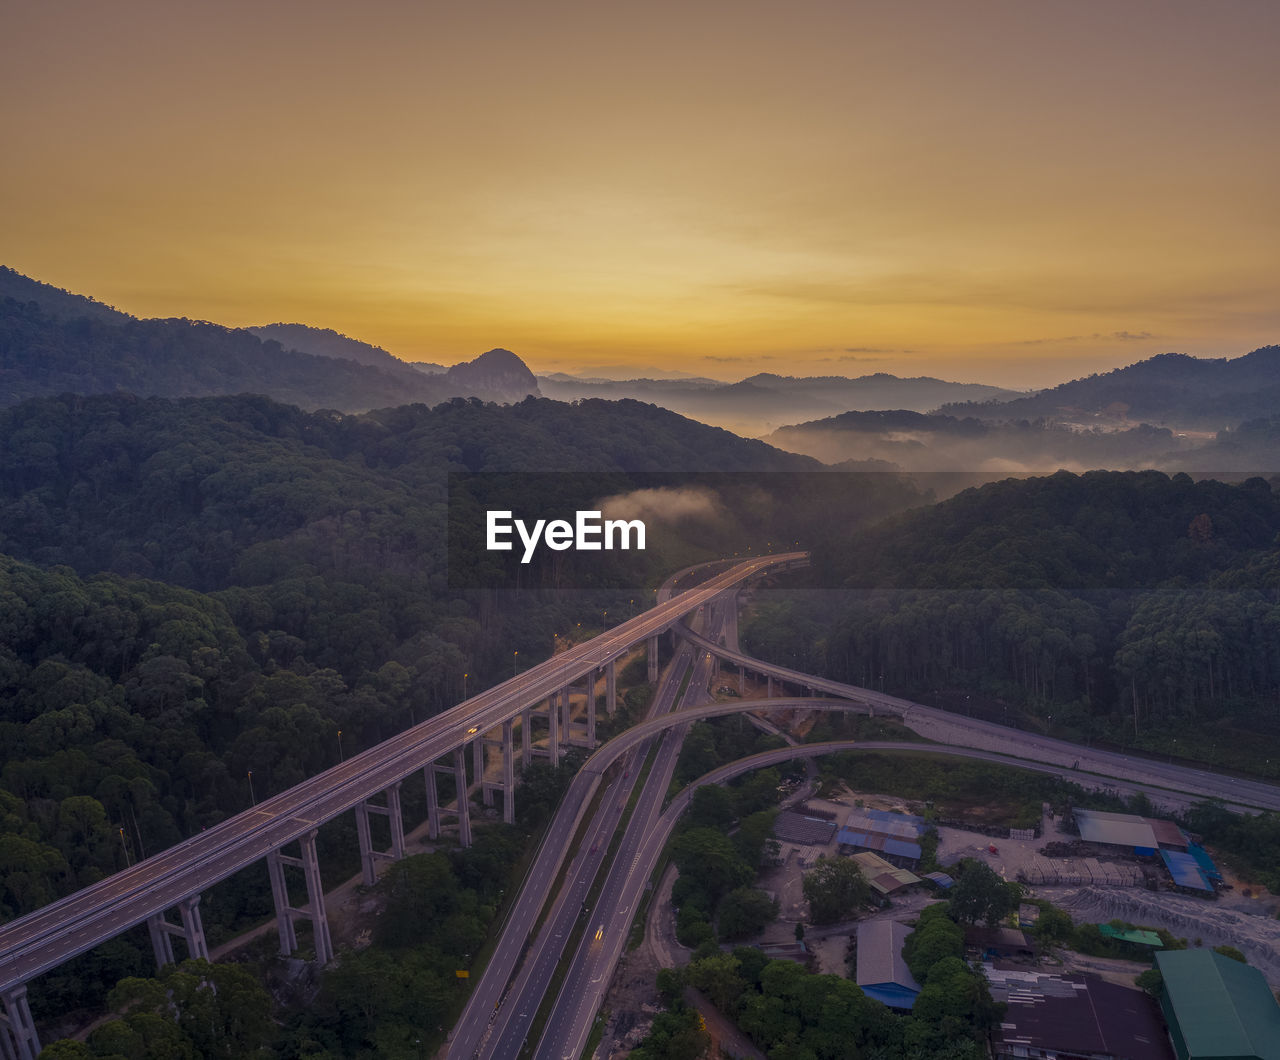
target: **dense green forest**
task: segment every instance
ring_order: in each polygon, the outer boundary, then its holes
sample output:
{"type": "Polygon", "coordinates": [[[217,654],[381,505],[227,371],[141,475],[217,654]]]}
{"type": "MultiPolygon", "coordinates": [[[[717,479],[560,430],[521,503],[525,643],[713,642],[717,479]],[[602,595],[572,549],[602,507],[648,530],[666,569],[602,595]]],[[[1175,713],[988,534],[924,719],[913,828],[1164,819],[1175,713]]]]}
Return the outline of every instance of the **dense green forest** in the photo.
{"type": "Polygon", "coordinates": [[[473,691],[507,675],[513,646],[531,661],[550,653],[551,631],[601,616],[595,601],[570,594],[480,594],[449,591],[443,546],[448,471],[555,467],[610,470],[680,466],[806,466],[806,462],[638,403],[570,405],[535,400],[508,409],[461,401],[436,408],[408,407],[361,418],[309,413],[254,397],[183,400],[64,396],[0,411],[0,549],[18,557],[0,557],[0,720],[4,733],[5,879],[0,915],[14,916],[243,808],[246,772],[253,768],[259,797],[334,765],[339,729],[352,752],[458,701],[467,672],[473,691]]]}
{"type": "Polygon", "coordinates": [[[840,593],[818,592],[760,608],[744,633],[753,649],[779,661],[942,705],[1036,725],[1066,736],[1169,740],[1200,733],[1195,753],[1263,771],[1269,767],[1256,734],[1280,734],[1280,499],[1266,480],[1256,477],[1237,484],[1150,472],[1059,473],[1046,478],[1008,480],[965,491],[943,503],[894,517],[869,532],[853,535],[840,547],[815,549],[812,584],[845,587],[840,593]]]}

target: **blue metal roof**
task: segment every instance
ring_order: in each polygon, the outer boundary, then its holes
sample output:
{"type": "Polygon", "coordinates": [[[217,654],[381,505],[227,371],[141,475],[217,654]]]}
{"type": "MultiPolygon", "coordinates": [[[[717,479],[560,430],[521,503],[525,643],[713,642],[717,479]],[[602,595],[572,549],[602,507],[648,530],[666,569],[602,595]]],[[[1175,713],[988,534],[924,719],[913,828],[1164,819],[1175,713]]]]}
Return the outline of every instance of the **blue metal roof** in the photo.
{"type": "Polygon", "coordinates": [[[1195,858],[1185,852],[1163,849],[1159,852],[1177,885],[1184,887],[1212,892],[1213,888],[1195,858]]]}
{"type": "Polygon", "coordinates": [[[1204,874],[1210,881],[1223,879],[1222,875],[1204,848],[1198,844],[1190,843],[1187,851],[1195,860],[1204,874]]]}

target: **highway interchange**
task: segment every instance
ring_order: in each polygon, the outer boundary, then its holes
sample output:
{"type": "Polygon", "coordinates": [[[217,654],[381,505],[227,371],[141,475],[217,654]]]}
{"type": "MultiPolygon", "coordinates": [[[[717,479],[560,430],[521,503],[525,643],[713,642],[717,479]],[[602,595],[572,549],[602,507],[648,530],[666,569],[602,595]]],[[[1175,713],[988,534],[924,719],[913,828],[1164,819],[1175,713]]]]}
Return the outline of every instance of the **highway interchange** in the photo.
{"type": "Polygon", "coordinates": [[[0,991],[20,985],[213,885],[410,775],[480,733],[491,730],[580,677],[605,665],[635,644],[665,630],[684,613],[765,567],[803,560],[799,554],[746,560],[715,576],[677,600],[661,601],[653,608],[470,699],[306,781],[121,872],[0,927],[0,991]]]}
{"type": "MultiPolygon", "coordinates": [[[[642,743],[646,747],[656,731],[678,726],[680,731],[694,719],[750,710],[816,708],[892,715],[931,740],[959,746],[900,743],[858,744],[859,748],[892,751],[929,751],[1023,767],[1057,775],[1084,785],[1145,793],[1155,802],[1183,807],[1197,798],[1216,797],[1236,809],[1280,809],[1280,791],[1270,785],[1077,745],[949,713],[901,699],[763,663],[722,644],[713,629],[709,638],[682,624],[679,635],[698,649],[698,663],[709,662],[712,654],[751,671],[844,700],[739,701],[696,707],[685,704],[677,717],[655,716],[614,739],[589,759],[580,775],[594,794],[608,765],[642,743]]],[[[630,820],[619,853],[610,865],[545,1029],[533,1055],[541,1058],[578,1057],[615,967],[634,912],[675,819],[669,810],[658,821],[641,801],[630,820]]],[[[552,914],[560,926],[529,940],[526,933],[500,943],[504,961],[492,960],[476,988],[447,1051],[449,1058],[520,1056],[550,975],[559,962],[598,866],[580,854],[565,875],[561,897],[552,914]],[[531,944],[512,989],[503,994],[512,955],[519,955],[527,939],[531,944]]],[[[557,835],[567,850],[582,816],[581,792],[572,793],[547,833],[557,835]],[[565,811],[577,807],[571,821],[565,811]]],[[[707,606],[727,629],[726,640],[735,641],[736,608],[727,597],[707,606]]],[[[535,919],[555,883],[552,875],[527,894],[526,918],[535,919]]],[[[814,755],[812,746],[771,752],[770,763],[814,755]]],[[[615,809],[631,792],[619,779],[603,800],[615,809]]],[[[610,831],[607,816],[602,829],[590,832],[591,844],[604,851],[610,831]]],[[[682,653],[664,680],[664,691],[683,674],[682,653]]],[[[705,690],[709,673],[695,673],[688,691],[705,690]]],[[[703,777],[673,802],[673,809],[699,784],[716,781],[703,777]]],[[[827,750],[854,747],[846,741],[827,750]]]]}

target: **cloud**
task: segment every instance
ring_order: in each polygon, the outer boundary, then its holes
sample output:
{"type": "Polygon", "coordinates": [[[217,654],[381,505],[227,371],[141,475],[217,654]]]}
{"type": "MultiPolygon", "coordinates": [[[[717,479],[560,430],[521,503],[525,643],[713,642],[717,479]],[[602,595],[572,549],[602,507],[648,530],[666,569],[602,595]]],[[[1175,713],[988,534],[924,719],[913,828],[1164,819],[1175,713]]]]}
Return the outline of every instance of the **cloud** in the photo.
{"type": "Polygon", "coordinates": [[[704,521],[718,521],[726,519],[727,515],[716,495],[711,490],[696,488],[648,488],[601,499],[598,505],[605,519],[640,519],[646,522],[659,522],[672,523],[687,519],[696,519],[704,521]]]}
{"type": "Polygon", "coordinates": [[[1020,340],[1010,344],[1019,346],[1079,342],[1096,342],[1116,340],[1125,341],[1142,341],[1156,339],[1166,339],[1170,337],[1144,330],[1136,332],[1124,330],[1107,333],[1101,333],[1097,332],[1086,335],[1061,336],[1050,338],[1041,338],[1020,340]]]}

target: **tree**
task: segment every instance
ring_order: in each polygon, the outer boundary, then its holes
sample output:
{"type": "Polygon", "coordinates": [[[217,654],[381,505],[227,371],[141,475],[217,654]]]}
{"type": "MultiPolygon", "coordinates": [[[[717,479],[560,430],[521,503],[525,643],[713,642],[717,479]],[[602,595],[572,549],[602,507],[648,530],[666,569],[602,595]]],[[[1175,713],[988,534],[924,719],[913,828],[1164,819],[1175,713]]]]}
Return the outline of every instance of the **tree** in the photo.
{"type": "Polygon", "coordinates": [[[687,973],[688,984],[703,992],[715,1006],[725,1012],[732,1012],[747,985],[739,973],[739,964],[735,956],[718,952],[715,955],[690,963],[687,973]]]}
{"type": "Polygon", "coordinates": [[[925,981],[912,1009],[913,1024],[924,1031],[922,1044],[941,1044],[965,1036],[981,1040],[997,1018],[1000,1010],[991,999],[985,980],[973,971],[959,957],[947,957],[928,970],[925,981]]]}
{"type": "Polygon", "coordinates": [[[704,1054],[711,1044],[711,1040],[697,1011],[690,1008],[681,1008],[676,1010],[659,1013],[653,1022],[649,1035],[631,1054],[633,1060],[696,1060],[704,1054]]]}
{"type": "Polygon", "coordinates": [[[1163,990],[1163,975],[1157,968],[1151,968],[1138,975],[1135,979],[1136,986],[1152,997],[1159,998],[1163,990]]]}
{"type": "Polygon", "coordinates": [[[962,958],[964,951],[963,929],[947,915],[948,909],[946,902],[926,907],[918,919],[916,928],[907,938],[903,948],[903,955],[912,973],[919,981],[923,981],[933,966],[948,958],[962,958]]]}
{"type": "MultiPolygon", "coordinates": [[[[124,1037],[148,1041],[158,1032],[168,1044],[171,1036],[159,1024],[175,1024],[182,1047],[173,1056],[185,1055],[189,1046],[191,1056],[239,1058],[260,1054],[274,1038],[270,995],[252,973],[239,965],[213,964],[201,959],[189,959],[176,966],[166,966],[158,978],[124,978],[109,995],[110,1006],[128,1010],[125,1018],[112,1022],[122,1024],[124,1037]]],[[[133,1053],[113,1046],[103,1051],[133,1053]]],[[[99,1029],[104,1033],[111,1024],[99,1029]]]]}
{"type": "Polygon", "coordinates": [[[1021,887],[1015,883],[1007,883],[985,863],[972,859],[963,859],[959,878],[949,894],[950,916],[962,923],[984,922],[989,926],[995,924],[1017,908],[1021,897],[1021,887]]]}
{"type": "Polygon", "coordinates": [[[39,1053],[39,1060],[93,1060],[101,1055],[93,1051],[85,1043],[72,1039],[62,1039],[50,1043],[39,1053]]]}
{"type": "Polygon", "coordinates": [[[726,831],[735,818],[734,801],[733,795],[727,788],[713,784],[707,784],[696,789],[688,809],[685,814],[685,824],[689,827],[700,827],[717,829],[726,831]]]}
{"type": "Polygon", "coordinates": [[[672,855],[682,877],[695,881],[706,893],[713,903],[733,888],[746,885],[754,878],[754,870],[742,860],[729,837],[711,828],[694,828],[678,836],[672,844],[672,855]]]}
{"type": "Polygon", "coordinates": [[[803,875],[802,890],[805,898],[809,903],[812,922],[816,924],[830,923],[850,915],[860,906],[870,902],[871,889],[856,863],[850,859],[821,857],[812,871],[803,875]]]}
{"type": "Polygon", "coordinates": [[[719,938],[730,941],[744,939],[757,934],[778,915],[778,903],[762,891],[748,887],[740,887],[728,893],[722,900],[718,909],[717,922],[719,938]]]}
{"type": "Polygon", "coordinates": [[[1032,934],[1041,942],[1046,944],[1066,941],[1070,939],[1074,930],[1074,924],[1070,916],[1064,910],[1052,905],[1047,905],[1041,912],[1031,930],[1032,934]]]}

